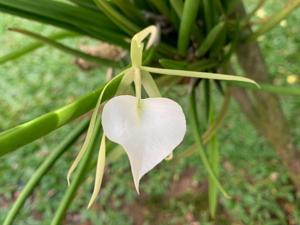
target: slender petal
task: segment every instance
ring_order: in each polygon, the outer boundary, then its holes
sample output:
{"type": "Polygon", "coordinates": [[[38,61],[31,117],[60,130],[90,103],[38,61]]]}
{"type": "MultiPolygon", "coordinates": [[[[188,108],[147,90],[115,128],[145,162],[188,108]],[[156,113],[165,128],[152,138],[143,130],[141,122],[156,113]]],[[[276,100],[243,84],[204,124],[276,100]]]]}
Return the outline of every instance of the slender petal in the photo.
{"type": "Polygon", "coordinates": [[[88,206],[89,209],[93,204],[95,201],[100,190],[103,177],[104,173],[105,161],[106,150],[105,135],[103,134],[102,138],[98,155],[97,167],[96,170],[95,183],[93,193],[88,206]]]}
{"type": "Polygon", "coordinates": [[[141,70],[150,72],[151,73],[162,74],[174,76],[191,77],[207,79],[234,81],[238,81],[242,82],[251,83],[257,86],[258,87],[260,87],[255,81],[248,78],[234,75],[221,74],[217,73],[199,72],[184,70],[163,69],[159,68],[150,67],[144,66],[140,66],[141,70]]]}
{"type": "Polygon", "coordinates": [[[121,145],[125,150],[128,155],[130,161],[134,182],[137,192],[139,192],[139,182],[142,177],[164,159],[171,154],[175,147],[179,145],[183,139],[186,131],[186,121],[181,106],[171,99],[163,98],[150,98],[138,100],[137,97],[126,95],[115,97],[108,101],[104,107],[102,115],[102,122],[104,133],[108,139],[121,145]]]}

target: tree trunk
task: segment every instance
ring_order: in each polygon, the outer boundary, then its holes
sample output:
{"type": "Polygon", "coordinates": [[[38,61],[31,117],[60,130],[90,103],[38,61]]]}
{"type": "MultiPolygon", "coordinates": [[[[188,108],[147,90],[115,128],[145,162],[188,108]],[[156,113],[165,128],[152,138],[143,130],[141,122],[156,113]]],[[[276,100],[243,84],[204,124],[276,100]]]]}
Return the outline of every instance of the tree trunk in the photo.
{"type": "MultiPolygon", "coordinates": [[[[233,88],[233,94],[240,106],[242,110],[260,134],[263,135],[273,148],[281,159],[287,170],[291,179],[294,183],[298,191],[300,191],[300,151],[298,150],[293,142],[291,133],[287,122],[282,111],[278,97],[269,93],[257,92],[252,93],[253,97],[250,97],[249,93],[239,88],[233,88]]],[[[245,43],[242,43],[238,45],[236,53],[240,64],[245,73],[251,78],[259,82],[269,82],[268,71],[267,67],[257,42],[249,42],[245,43]]],[[[245,9],[241,4],[236,11],[236,15],[240,18],[245,15],[245,9]]],[[[248,33],[252,32],[250,27],[245,31],[248,33]]]]}

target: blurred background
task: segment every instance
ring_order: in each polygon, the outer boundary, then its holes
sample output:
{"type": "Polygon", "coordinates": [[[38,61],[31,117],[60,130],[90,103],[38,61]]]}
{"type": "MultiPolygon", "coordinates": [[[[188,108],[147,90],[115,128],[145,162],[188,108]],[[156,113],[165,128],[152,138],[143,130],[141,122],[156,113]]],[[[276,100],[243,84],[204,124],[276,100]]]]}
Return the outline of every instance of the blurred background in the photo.
{"type": "MultiPolygon", "coordinates": [[[[93,186],[93,173],[79,190],[68,214],[65,224],[120,224],[124,225],[137,224],[179,224],[210,225],[207,209],[207,175],[198,158],[180,154],[187,144],[183,143],[175,152],[174,159],[163,163],[143,178],[141,184],[141,196],[137,195],[134,188],[128,161],[126,155],[106,168],[103,186],[99,199],[91,210],[86,209],[93,186]]],[[[300,224],[300,201],[286,172],[275,153],[255,131],[240,112],[236,104],[233,100],[219,136],[221,145],[222,169],[220,180],[233,198],[228,200],[221,197],[217,224],[295,225],[300,224]]],[[[105,81],[106,67],[100,67],[87,70],[80,67],[74,58],[49,47],[44,47],[28,55],[0,66],[0,131],[5,130],[72,101],[99,86],[105,81]]],[[[66,134],[77,124],[78,120],[24,147],[22,151],[1,158],[0,167],[0,222],[6,214],[22,188],[41,162],[53,149],[61,139],[66,134]]],[[[295,12],[270,32],[258,39],[265,58],[276,84],[295,86],[300,83],[300,11],[298,8],[295,12]]],[[[49,224],[53,214],[67,186],[66,174],[81,145],[79,144],[71,149],[57,162],[52,170],[46,175],[17,218],[16,224],[24,225],[49,224]]],[[[58,29],[0,13],[0,56],[31,42],[30,38],[6,30],[10,27],[29,28],[33,31],[44,34],[49,34],[58,29]]],[[[282,105],[290,124],[293,128],[296,144],[300,146],[300,99],[296,97],[281,97],[282,105]]],[[[257,11],[255,20],[258,24],[266,19],[274,12],[278,12],[284,5],[282,1],[268,0],[264,7],[257,11]]],[[[62,41],[70,46],[81,47],[94,47],[98,43],[84,37],[62,41]]],[[[169,91],[169,97],[178,99],[185,94],[179,88],[169,91]]],[[[244,3],[250,11],[258,1],[248,0],[244,3]]],[[[182,106],[186,104],[187,99],[182,99],[182,106]]],[[[187,133],[186,142],[191,139],[187,133]]]]}

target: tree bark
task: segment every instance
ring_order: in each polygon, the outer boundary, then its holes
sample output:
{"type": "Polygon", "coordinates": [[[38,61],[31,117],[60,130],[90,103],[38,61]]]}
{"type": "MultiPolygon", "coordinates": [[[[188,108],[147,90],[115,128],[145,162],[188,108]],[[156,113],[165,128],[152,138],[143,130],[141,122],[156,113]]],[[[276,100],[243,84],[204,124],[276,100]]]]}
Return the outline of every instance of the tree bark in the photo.
{"type": "MultiPolygon", "coordinates": [[[[244,90],[239,88],[233,88],[233,94],[240,106],[240,107],[256,129],[269,143],[273,147],[277,154],[281,159],[288,172],[290,177],[298,191],[300,192],[300,152],[295,145],[286,119],[282,110],[279,99],[277,96],[268,93],[258,92],[251,92],[252,96],[244,90]]],[[[238,45],[236,52],[239,63],[246,74],[251,78],[259,82],[270,82],[267,66],[261,53],[261,51],[257,42],[245,42],[238,45]]],[[[240,18],[246,15],[243,5],[239,5],[235,15],[240,18]]],[[[251,29],[249,26],[246,31],[247,33],[251,33],[251,29]]]]}

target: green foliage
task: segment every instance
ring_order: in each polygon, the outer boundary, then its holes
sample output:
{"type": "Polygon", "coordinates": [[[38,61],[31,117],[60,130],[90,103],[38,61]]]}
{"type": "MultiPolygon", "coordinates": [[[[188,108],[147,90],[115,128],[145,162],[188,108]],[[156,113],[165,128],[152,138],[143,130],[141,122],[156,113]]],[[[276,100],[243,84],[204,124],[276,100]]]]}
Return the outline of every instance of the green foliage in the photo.
{"type": "MultiPolygon", "coordinates": [[[[159,63],[167,70],[157,68],[156,73],[169,72],[173,69],[180,70],[199,70],[207,73],[200,73],[194,78],[199,78],[199,74],[209,77],[220,67],[224,66],[231,55],[239,38],[240,32],[229,33],[233,22],[228,18],[237,1],[137,1],[116,0],[110,1],[97,0],[45,1],[12,0],[10,1],[0,0],[0,11],[59,27],[76,33],[76,36],[84,35],[120,46],[128,48],[128,38],[145,26],[154,23],[161,25],[162,37],[158,47],[151,49],[147,63],[155,65],[159,63]],[[150,17],[145,17],[141,11],[149,13],[150,17]]],[[[40,138],[66,124],[87,112],[95,106],[101,87],[77,100],[72,100],[103,84],[103,71],[82,72],[69,62],[70,58],[48,48],[44,48],[47,54],[39,50],[33,55],[29,55],[20,61],[9,62],[42,46],[36,43],[31,43],[19,50],[1,52],[0,62],[8,63],[0,67],[1,89],[5,90],[0,97],[1,107],[8,109],[0,114],[0,129],[4,130],[42,114],[45,114],[24,124],[0,134],[0,156],[18,148],[22,150],[5,157],[4,163],[0,165],[0,202],[13,199],[9,194],[13,189],[8,184],[19,184],[17,191],[23,187],[25,180],[29,178],[43,157],[74,128],[74,124],[55,131],[55,134],[45,138],[46,142],[36,141],[30,145],[22,146],[40,138]],[[61,109],[53,111],[57,106],[61,109]],[[24,174],[19,175],[21,169],[24,174]],[[46,114],[49,110],[54,112],[46,114]]],[[[204,158],[206,169],[212,166],[214,171],[210,172],[209,188],[210,216],[216,214],[217,198],[216,185],[224,192],[220,184],[226,181],[226,190],[235,194],[231,200],[221,200],[226,209],[246,224],[284,224],[287,219],[286,210],[282,203],[294,206],[288,217],[299,223],[299,207],[285,171],[279,178],[273,178],[278,170],[278,159],[270,153],[270,149],[263,147],[251,130],[240,117],[235,108],[230,111],[226,130],[218,131],[222,145],[222,154],[233,164],[234,170],[219,170],[218,142],[214,137],[216,130],[210,135],[208,161],[204,158]],[[220,182],[213,176],[220,172],[220,182]],[[260,166],[272,160],[267,166],[260,166]],[[249,176],[249,183],[244,178],[249,176]],[[237,145],[242,149],[235,150],[237,145]],[[262,161],[256,161],[259,156],[262,161]],[[239,179],[233,176],[244,177],[239,179]]],[[[54,215],[53,224],[59,224],[70,206],[70,212],[76,212],[86,206],[88,187],[78,187],[84,178],[91,184],[87,171],[96,165],[92,162],[88,167],[89,159],[94,155],[90,147],[70,188],[65,186],[65,173],[73,156],[69,153],[62,157],[61,163],[52,171],[34,194],[34,199],[26,202],[28,208],[18,215],[18,222],[33,224],[39,224],[36,214],[44,213],[44,224],[49,224],[54,215]],[[76,191],[78,199],[71,205],[76,191]],[[64,189],[67,193],[62,196],[64,189]]],[[[122,209],[122,202],[131,203],[134,199],[128,172],[128,163],[120,155],[111,167],[118,175],[108,177],[100,202],[102,206],[106,206],[98,216],[82,209],[82,219],[87,219],[96,224],[101,219],[103,223],[118,224],[131,224],[132,220],[123,213],[116,213],[116,209],[122,209]]],[[[285,11],[270,18],[266,23],[257,26],[253,35],[240,33],[245,40],[260,36],[266,53],[270,50],[271,43],[280,46],[286,44],[287,59],[278,58],[275,53],[267,58],[274,66],[271,71],[280,84],[285,84],[284,79],[275,75],[286,62],[292,64],[287,73],[297,73],[298,51],[290,53],[296,48],[298,28],[285,28],[290,35],[284,35],[275,28],[274,33],[265,34],[295,9],[300,1],[294,1],[285,11]],[[263,42],[264,37],[271,41],[263,42]]],[[[187,165],[202,168],[195,176],[195,183],[205,175],[199,159],[181,159],[178,164],[164,163],[156,174],[149,174],[147,184],[142,184],[142,189],[147,193],[159,199],[168,187],[174,176],[178,176],[187,165]]],[[[78,40],[67,40],[60,44],[55,41],[66,36],[52,33],[55,31],[36,24],[29,30],[17,30],[75,56],[90,57],[88,55],[68,46],[74,45],[78,40]]],[[[177,212],[168,224],[185,223],[182,219],[190,212],[196,214],[201,224],[208,224],[208,212],[200,210],[195,200],[190,203],[184,199],[171,200],[166,212],[177,212]]],[[[299,90],[297,86],[293,89],[278,87],[271,84],[261,84],[261,91],[299,95],[299,90]]],[[[215,85],[205,90],[195,108],[203,106],[203,96],[207,101],[207,113],[213,103],[208,99],[212,96],[221,102],[221,96],[216,94],[215,85]]],[[[200,132],[204,131],[203,123],[205,116],[194,115],[194,126],[200,126],[194,134],[201,149],[200,132]]],[[[186,87],[170,86],[161,88],[171,91],[170,95],[186,104],[180,97],[180,93],[186,93],[186,87]]],[[[119,83],[118,79],[105,98],[113,96],[119,83]]],[[[288,18],[288,24],[297,24],[299,20],[298,16],[288,18]]],[[[18,43],[6,39],[10,48],[17,48],[18,43]]],[[[0,210],[0,218],[7,213],[7,207],[0,210]]],[[[19,28],[26,23],[20,20],[15,20],[19,28]]],[[[157,218],[149,218],[150,224],[155,223],[157,218]]],[[[185,81],[173,78],[174,84],[185,81]]],[[[219,83],[214,83],[219,90],[223,90],[219,83]]],[[[191,83],[203,81],[190,78],[191,83]]],[[[109,62],[91,57],[99,62],[109,62]]],[[[191,144],[191,140],[187,140],[186,146],[191,144]]],[[[177,71],[176,76],[184,75],[177,71]]],[[[188,197],[189,202],[194,195],[188,197]]]]}

